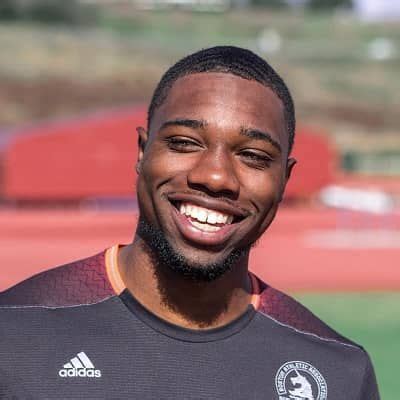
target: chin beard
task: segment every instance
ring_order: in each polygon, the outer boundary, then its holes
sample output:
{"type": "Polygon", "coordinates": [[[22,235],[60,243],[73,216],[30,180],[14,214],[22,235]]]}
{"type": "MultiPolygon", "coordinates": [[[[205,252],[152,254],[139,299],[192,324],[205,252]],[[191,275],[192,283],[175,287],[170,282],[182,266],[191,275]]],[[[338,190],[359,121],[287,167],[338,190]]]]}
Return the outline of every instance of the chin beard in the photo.
{"type": "Polygon", "coordinates": [[[163,268],[167,268],[171,271],[175,272],[188,279],[199,282],[210,282],[215,280],[227,272],[231,270],[241,257],[245,256],[249,252],[250,246],[243,248],[233,250],[225,259],[220,261],[206,264],[201,264],[190,261],[172,247],[161,230],[155,227],[140,217],[137,228],[137,234],[147,245],[151,251],[151,255],[155,257],[157,264],[163,268]]]}

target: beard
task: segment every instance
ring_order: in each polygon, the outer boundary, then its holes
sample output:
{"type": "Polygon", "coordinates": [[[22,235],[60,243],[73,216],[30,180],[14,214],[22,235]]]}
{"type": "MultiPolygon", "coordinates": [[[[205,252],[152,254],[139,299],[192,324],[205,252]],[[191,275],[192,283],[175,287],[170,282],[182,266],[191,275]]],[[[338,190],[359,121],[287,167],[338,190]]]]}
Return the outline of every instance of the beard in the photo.
{"type": "Polygon", "coordinates": [[[178,274],[187,279],[199,282],[210,282],[217,279],[232,269],[239,259],[248,254],[251,245],[241,248],[234,249],[226,258],[220,261],[213,262],[206,264],[202,264],[189,260],[182,254],[175,250],[164,235],[163,231],[153,226],[142,217],[140,217],[138,223],[137,230],[137,234],[147,245],[151,251],[151,255],[157,265],[168,270],[178,274]]]}

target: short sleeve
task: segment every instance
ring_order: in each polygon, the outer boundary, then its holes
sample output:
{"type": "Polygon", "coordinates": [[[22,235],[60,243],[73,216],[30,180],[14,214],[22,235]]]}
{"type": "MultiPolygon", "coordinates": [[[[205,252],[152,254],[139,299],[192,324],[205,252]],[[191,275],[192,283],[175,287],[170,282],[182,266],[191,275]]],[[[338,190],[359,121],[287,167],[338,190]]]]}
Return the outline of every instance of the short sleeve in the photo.
{"type": "Polygon", "coordinates": [[[359,400],[380,400],[380,397],[376,377],[373,366],[371,362],[370,358],[367,353],[365,353],[366,357],[366,365],[360,393],[359,400]]]}

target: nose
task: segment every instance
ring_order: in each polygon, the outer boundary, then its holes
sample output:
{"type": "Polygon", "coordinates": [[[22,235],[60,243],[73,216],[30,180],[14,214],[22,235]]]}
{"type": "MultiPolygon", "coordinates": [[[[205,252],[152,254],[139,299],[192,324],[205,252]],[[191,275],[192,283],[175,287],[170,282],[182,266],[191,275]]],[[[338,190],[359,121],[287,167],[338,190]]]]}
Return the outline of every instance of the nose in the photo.
{"type": "Polygon", "coordinates": [[[226,196],[232,199],[236,199],[239,195],[240,185],[239,180],[236,174],[232,158],[233,157],[223,149],[208,149],[204,151],[195,165],[188,174],[188,184],[191,188],[204,191],[212,195],[221,195],[226,196]]]}

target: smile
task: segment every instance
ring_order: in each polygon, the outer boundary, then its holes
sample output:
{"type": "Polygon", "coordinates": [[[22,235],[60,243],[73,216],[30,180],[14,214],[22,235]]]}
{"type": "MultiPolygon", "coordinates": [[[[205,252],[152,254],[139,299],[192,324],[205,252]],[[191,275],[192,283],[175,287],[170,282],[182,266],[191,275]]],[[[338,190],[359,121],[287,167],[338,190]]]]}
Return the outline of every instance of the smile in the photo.
{"type": "Polygon", "coordinates": [[[217,232],[223,228],[223,227],[232,223],[234,219],[234,216],[214,210],[202,207],[189,203],[182,202],[179,206],[179,210],[180,214],[185,215],[193,226],[199,230],[205,232],[217,232]]]}
{"type": "Polygon", "coordinates": [[[190,243],[205,246],[218,247],[227,243],[232,236],[240,229],[241,223],[249,214],[249,213],[226,202],[202,196],[195,196],[188,194],[172,194],[167,197],[171,205],[172,217],[176,227],[185,240],[190,243]]]}

